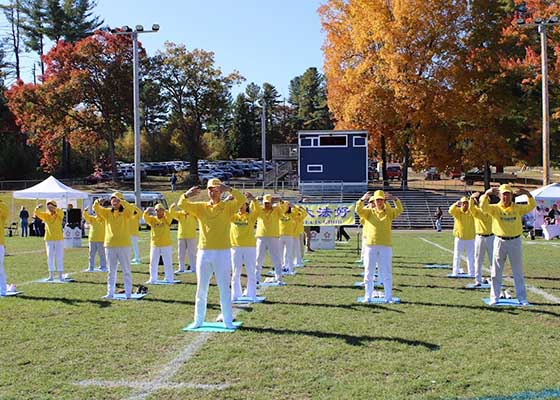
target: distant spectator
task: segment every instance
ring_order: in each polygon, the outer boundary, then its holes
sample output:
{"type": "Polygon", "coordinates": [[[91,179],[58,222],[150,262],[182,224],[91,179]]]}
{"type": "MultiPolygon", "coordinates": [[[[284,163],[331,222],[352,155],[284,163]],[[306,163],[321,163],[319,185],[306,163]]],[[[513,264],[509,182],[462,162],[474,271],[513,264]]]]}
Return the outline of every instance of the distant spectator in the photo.
{"type": "Polygon", "coordinates": [[[348,234],[345,230],[344,226],[339,226],[337,230],[337,235],[336,240],[338,241],[342,241],[342,237],[343,237],[348,241],[350,240],[350,236],[348,234]]]}
{"type": "Polygon", "coordinates": [[[440,207],[439,206],[436,208],[436,212],[434,213],[435,223],[435,227],[437,232],[441,232],[442,230],[442,221],[443,213],[440,207]]]}
{"type": "Polygon", "coordinates": [[[22,205],[19,215],[21,226],[22,233],[22,237],[26,237],[29,236],[28,227],[29,227],[28,222],[29,218],[29,214],[27,210],[22,205]]]}
{"type": "Polygon", "coordinates": [[[171,186],[171,191],[174,192],[176,187],[177,178],[175,174],[176,173],[172,173],[170,180],[171,186]]]}
{"type": "Polygon", "coordinates": [[[556,204],[553,204],[552,208],[548,211],[547,218],[547,224],[552,225],[554,225],[560,214],[560,212],[556,204]]]}

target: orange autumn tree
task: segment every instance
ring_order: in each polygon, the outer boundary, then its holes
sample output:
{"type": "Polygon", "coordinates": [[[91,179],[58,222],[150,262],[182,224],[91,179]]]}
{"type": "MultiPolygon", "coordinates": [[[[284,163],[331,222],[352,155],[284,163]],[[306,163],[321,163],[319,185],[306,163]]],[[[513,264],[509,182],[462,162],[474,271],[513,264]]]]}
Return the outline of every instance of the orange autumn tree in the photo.
{"type": "Polygon", "coordinates": [[[457,158],[450,144],[455,133],[448,121],[453,121],[459,102],[453,95],[454,73],[458,51],[459,38],[464,30],[464,18],[467,2],[424,0],[405,1],[373,0],[331,0],[319,9],[327,36],[324,47],[329,106],[338,122],[337,127],[368,129],[375,143],[383,138],[391,152],[404,156],[405,164],[408,160],[409,150],[415,157],[417,164],[433,164],[443,168],[457,158]]]}
{"type": "Polygon", "coordinates": [[[41,84],[25,84],[19,82],[6,92],[9,108],[16,117],[18,123],[29,135],[31,142],[39,146],[43,155],[41,163],[45,171],[52,171],[57,168],[61,160],[62,143],[68,142],[79,156],[93,161],[107,153],[112,166],[114,179],[116,176],[116,162],[115,141],[120,138],[132,123],[132,45],[130,37],[126,35],[114,35],[104,32],[96,33],[74,44],[61,41],[44,57],[46,72],[41,84]]]}
{"type": "MultiPolygon", "coordinates": [[[[536,31],[520,30],[512,24],[520,1],[500,0],[490,2],[482,0],[454,1],[331,0],[319,9],[327,36],[324,48],[329,105],[337,121],[337,127],[369,129],[374,147],[379,145],[380,139],[386,139],[388,149],[394,153],[411,153],[416,167],[432,165],[442,168],[448,166],[480,166],[487,161],[498,166],[523,160],[532,163],[538,162],[540,149],[540,78],[539,43],[536,31]]],[[[558,93],[558,30],[549,33],[549,50],[551,86],[551,108],[554,117],[560,116],[560,109],[553,93],[558,93]]],[[[558,5],[554,2],[533,1],[526,1],[531,18],[558,15],[558,5]]],[[[553,137],[558,134],[557,124],[552,124],[553,137]]]]}

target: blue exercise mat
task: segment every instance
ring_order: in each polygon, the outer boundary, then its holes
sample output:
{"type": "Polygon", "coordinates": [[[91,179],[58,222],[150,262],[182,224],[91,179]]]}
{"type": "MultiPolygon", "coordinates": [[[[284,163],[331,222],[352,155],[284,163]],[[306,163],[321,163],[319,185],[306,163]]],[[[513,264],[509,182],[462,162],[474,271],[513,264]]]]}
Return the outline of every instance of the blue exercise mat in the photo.
{"type": "Polygon", "coordinates": [[[86,269],[81,272],[92,273],[105,273],[109,271],[107,270],[102,270],[97,268],[93,270],[86,269]]]}
{"type": "Polygon", "coordinates": [[[184,271],[175,271],[174,273],[178,275],[181,274],[193,274],[196,272],[192,270],[186,270],[184,271]]]}
{"type": "Polygon", "coordinates": [[[356,282],[352,285],[355,287],[363,287],[365,286],[365,282],[361,281],[357,282],[356,282]]]}
{"type": "Polygon", "coordinates": [[[373,304],[399,304],[400,302],[400,298],[393,297],[392,302],[393,303],[388,303],[386,299],[384,297],[382,298],[374,298],[367,302],[364,302],[364,297],[358,297],[357,300],[358,303],[373,304]]]}
{"type": "MultiPolygon", "coordinates": [[[[516,307],[527,306],[531,306],[531,304],[527,304],[523,305],[515,298],[511,298],[513,299],[498,299],[496,303],[492,306],[511,306],[516,307]]],[[[490,305],[491,300],[489,299],[491,298],[483,298],[484,303],[488,305],[490,305]]]]}
{"type": "Polygon", "coordinates": [[[61,284],[65,284],[68,283],[75,282],[75,280],[71,278],[66,278],[62,280],[63,281],[57,279],[51,280],[48,279],[48,278],[44,278],[36,281],[38,283],[61,284]]]}
{"type": "Polygon", "coordinates": [[[144,264],[140,261],[131,261],[131,265],[141,265],[144,264]]]}
{"type": "Polygon", "coordinates": [[[465,279],[465,278],[472,279],[475,277],[466,273],[461,273],[456,275],[452,274],[448,274],[447,276],[448,278],[452,278],[465,279]]]}
{"type": "Polygon", "coordinates": [[[491,284],[482,284],[478,286],[475,286],[477,285],[470,283],[472,284],[467,284],[466,287],[468,289],[489,289],[491,288],[491,284]]]}
{"type": "MultiPolygon", "coordinates": [[[[103,296],[102,299],[109,300],[127,300],[126,297],[127,296],[123,293],[118,293],[120,294],[115,294],[112,299],[107,298],[107,296],[103,296]]],[[[147,295],[146,293],[142,294],[138,294],[135,293],[131,294],[131,298],[128,300],[137,300],[141,299],[147,295]]]]}
{"type": "Polygon", "coordinates": [[[280,282],[261,282],[259,285],[259,286],[264,287],[273,287],[282,286],[286,286],[286,283],[284,282],[278,283],[280,282]]]}
{"type": "Polygon", "coordinates": [[[9,291],[4,295],[0,295],[0,297],[6,297],[17,296],[19,294],[24,293],[20,291],[13,291],[9,292],[9,291]]]}
{"type": "Polygon", "coordinates": [[[425,263],[424,268],[429,269],[449,269],[453,268],[449,265],[445,264],[426,264],[425,263]]]}
{"type": "Polygon", "coordinates": [[[188,332],[205,332],[224,333],[228,333],[233,332],[242,325],[242,321],[241,323],[236,321],[232,324],[236,327],[232,329],[226,328],[224,322],[204,322],[200,327],[196,328],[192,328],[194,322],[183,328],[182,330],[188,332]]]}
{"type": "Polygon", "coordinates": [[[266,297],[259,296],[253,297],[242,296],[231,302],[234,304],[244,304],[257,303],[261,303],[265,301],[266,297]]]}
{"type": "Polygon", "coordinates": [[[172,285],[177,284],[182,282],[179,280],[174,280],[171,282],[169,282],[165,280],[158,280],[154,282],[146,281],[145,284],[150,285],[172,285]]]}
{"type": "Polygon", "coordinates": [[[363,264],[363,260],[356,260],[355,259],[354,264],[363,264]]]}

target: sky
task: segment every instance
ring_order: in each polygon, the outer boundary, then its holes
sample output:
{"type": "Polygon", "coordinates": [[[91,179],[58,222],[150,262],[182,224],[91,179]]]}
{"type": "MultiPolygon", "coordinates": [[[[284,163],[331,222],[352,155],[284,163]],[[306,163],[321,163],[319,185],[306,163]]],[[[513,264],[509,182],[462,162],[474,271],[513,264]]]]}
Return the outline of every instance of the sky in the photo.
{"type": "MultiPolygon", "coordinates": [[[[308,67],[322,68],[323,62],[322,48],[324,38],[316,8],[325,1],[317,0],[161,0],[98,0],[94,13],[104,19],[106,25],[113,27],[143,25],[145,30],[155,23],[160,25],[160,32],[141,34],[140,40],[150,56],[163,49],[165,41],[185,44],[188,49],[199,48],[214,52],[216,65],[226,74],[236,69],[247,80],[232,91],[235,95],[244,89],[248,83],[254,82],[261,86],[265,81],[274,85],[283,97],[288,97],[289,82],[294,77],[303,74],[308,67]]],[[[23,57],[27,64],[25,80],[31,80],[31,66],[33,55],[23,57]]]]}

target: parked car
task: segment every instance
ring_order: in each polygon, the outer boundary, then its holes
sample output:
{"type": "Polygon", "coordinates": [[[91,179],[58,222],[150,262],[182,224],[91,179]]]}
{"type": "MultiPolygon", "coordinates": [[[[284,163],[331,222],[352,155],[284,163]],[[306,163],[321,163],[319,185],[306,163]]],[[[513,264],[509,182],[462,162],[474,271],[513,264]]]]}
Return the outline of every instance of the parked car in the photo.
{"type": "Polygon", "coordinates": [[[393,180],[400,180],[402,177],[402,170],[400,165],[396,164],[394,165],[388,165],[387,168],[386,167],[388,179],[393,180]]]}
{"type": "Polygon", "coordinates": [[[462,175],[462,172],[460,168],[448,168],[447,171],[447,176],[451,179],[460,179],[462,175]]]}
{"type": "Polygon", "coordinates": [[[425,173],[425,180],[440,180],[441,178],[440,174],[437,168],[433,167],[430,167],[425,173]]]}

